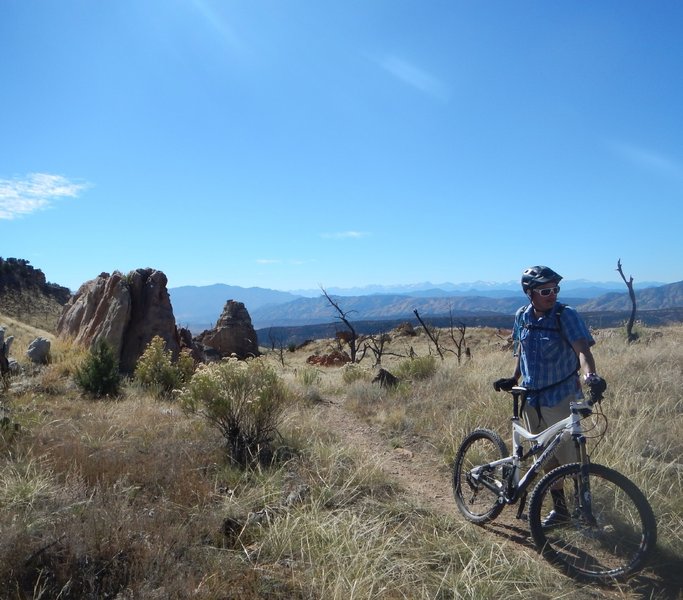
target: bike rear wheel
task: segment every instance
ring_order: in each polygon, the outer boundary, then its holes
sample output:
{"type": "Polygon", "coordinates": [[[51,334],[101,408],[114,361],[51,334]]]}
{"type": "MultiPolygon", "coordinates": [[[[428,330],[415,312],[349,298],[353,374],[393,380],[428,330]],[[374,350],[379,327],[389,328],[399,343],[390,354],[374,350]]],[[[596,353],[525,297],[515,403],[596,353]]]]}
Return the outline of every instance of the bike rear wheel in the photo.
{"type": "Polygon", "coordinates": [[[591,504],[590,512],[582,509],[578,501],[577,486],[582,466],[577,463],[561,466],[544,476],[534,489],[529,506],[529,522],[532,536],[538,549],[547,559],[563,568],[569,575],[583,579],[604,582],[622,579],[638,570],[643,566],[656,543],[656,521],[652,510],[646,498],[633,482],[620,473],[602,465],[588,464],[591,504]],[[568,512],[566,522],[550,527],[543,527],[542,520],[554,507],[550,490],[563,489],[568,512]]]}
{"type": "Polygon", "coordinates": [[[506,445],[496,432],[486,429],[477,429],[470,433],[463,441],[456,455],[454,462],[452,483],[456,505],[464,517],[470,521],[477,523],[489,522],[497,517],[505,506],[499,499],[499,493],[487,487],[487,484],[497,490],[502,490],[505,485],[501,466],[487,467],[490,462],[509,456],[506,445]]]}

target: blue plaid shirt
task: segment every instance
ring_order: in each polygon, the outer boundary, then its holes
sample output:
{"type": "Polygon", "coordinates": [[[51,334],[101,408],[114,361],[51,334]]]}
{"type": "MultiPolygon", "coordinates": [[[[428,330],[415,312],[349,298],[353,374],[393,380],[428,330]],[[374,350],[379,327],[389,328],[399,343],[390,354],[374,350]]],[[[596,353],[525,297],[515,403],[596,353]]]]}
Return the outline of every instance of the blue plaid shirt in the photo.
{"type": "Polygon", "coordinates": [[[513,342],[520,359],[520,367],[522,378],[521,385],[531,390],[527,399],[529,405],[535,407],[539,406],[552,407],[571,394],[575,394],[577,398],[583,398],[578,373],[578,358],[570,344],[580,339],[585,339],[591,347],[595,342],[584,322],[575,309],[565,306],[560,315],[561,331],[558,327],[557,303],[548,314],[536,319],[531,305],[521,308],[516,315],[513,333],[513,342]]]}

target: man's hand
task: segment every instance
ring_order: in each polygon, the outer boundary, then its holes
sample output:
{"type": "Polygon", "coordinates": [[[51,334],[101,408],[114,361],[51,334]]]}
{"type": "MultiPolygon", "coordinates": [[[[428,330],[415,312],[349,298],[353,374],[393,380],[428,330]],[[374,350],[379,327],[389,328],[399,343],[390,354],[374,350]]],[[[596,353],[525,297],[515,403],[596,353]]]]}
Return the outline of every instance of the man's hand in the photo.
{"type": "Polygon", "coordinates": [[[602,399],[604,393],[607,387],[606,381],[601,377],[595,373],[591,373],[585,376],[584,381],[586,384],[588,386],[591,398],[594,402],[602,399]]]}
{"type": "Polygon", "coordinates": [[[495,391],[510,391],[517,383],[517,379],[513,378],[503,378],[496,380],[493,384],[495,391]]]}

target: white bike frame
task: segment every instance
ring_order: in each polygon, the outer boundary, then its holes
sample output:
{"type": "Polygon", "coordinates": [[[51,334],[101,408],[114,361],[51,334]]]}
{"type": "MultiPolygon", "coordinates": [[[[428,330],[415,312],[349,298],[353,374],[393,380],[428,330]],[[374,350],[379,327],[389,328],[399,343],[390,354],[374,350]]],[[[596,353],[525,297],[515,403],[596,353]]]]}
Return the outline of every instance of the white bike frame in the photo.
{"type": "MultiPolygon", "coordinates": [[[[512,436],[513,452],[510,456],[473,468],[470,473],[474,480],[479,481],[487,487],[485,479],[481,476],[499,466],[510,465],[513,469],[513,479],[514,485],[511,489],[505,490],[505,482],[501,482],[495,487],[501,502],[514,503],[525,490],[541,468],[555,453],[559,444],[563,441],[571,438],[579,442],[579,448],[583,447],[584,440],[580,413],[587,411],[593,412],[591,406],[588,402],[570,402],[570,415],[539,433],[533,434],[520,424],[518,397],[527,392],[526,388],[516,386],[511,389],[514,400],[512,423],[512,436]],[[533,464],[520,479],[520,465],[529,455],[533,455],[533,464]],[[532,446],[526,456],[524,454],[523,442],[529,442],[532,446]]],[[[582,463],[587,459],[582,451],[579,459],[582,463]]]]}

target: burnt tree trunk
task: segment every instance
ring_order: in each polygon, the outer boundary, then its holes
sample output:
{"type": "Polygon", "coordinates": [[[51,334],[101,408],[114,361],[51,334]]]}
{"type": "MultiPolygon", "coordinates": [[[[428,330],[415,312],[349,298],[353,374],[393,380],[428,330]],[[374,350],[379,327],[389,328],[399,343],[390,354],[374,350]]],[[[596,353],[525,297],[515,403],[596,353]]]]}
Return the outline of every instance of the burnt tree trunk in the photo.
{"type": "Polygon", "coordinates": [[[627,340],[629,343],[638,339],[638,335],[633,333],[633,326],[635,322],[636,310],[636,299],[633,284],[633,278],[631,275],[627,281],[622,269],[621,260],[618,258],[617,270],[625,283],[629,292],[632,308],[631,313],[626,328],[627,340]]]}

